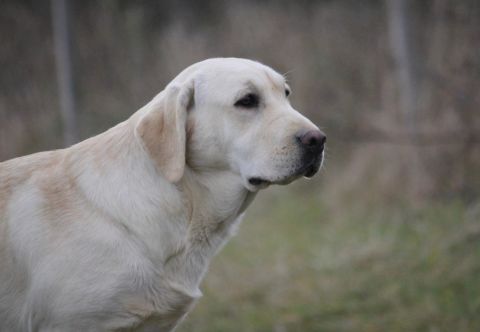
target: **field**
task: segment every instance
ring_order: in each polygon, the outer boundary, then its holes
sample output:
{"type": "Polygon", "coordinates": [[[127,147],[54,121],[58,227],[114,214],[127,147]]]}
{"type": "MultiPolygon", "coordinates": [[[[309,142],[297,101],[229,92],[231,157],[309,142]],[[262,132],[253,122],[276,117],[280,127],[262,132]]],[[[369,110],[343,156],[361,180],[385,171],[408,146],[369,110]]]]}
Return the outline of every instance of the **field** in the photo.
{"type": "Polygon", "coordinates": [[[333,206],[320,190],[314,192],[303,190],[308,184],[303,181],[289,190],[285,188],[270,188],[254,202],[238,234],[217,256],[202,286],[204,296],[178,331],[279,331],[480,331],[480,206],[470,206],[454,201],[413,207],[400,203],[391,204],[347,202],[345,207],[333,206]]]}

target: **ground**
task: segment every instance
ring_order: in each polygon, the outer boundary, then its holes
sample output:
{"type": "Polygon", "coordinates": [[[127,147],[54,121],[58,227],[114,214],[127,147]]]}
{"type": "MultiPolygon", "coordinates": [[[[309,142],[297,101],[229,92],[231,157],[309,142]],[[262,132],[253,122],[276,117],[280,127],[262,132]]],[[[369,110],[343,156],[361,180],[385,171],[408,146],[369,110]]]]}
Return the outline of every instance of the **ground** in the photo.
{"type": "Polygon", "coordinates": [[[353,202],[343,206],[329,204],[320,190],[303,190],[304,184],[291,189],[275,188],[261,194],[250,210],[238,234],[215,259],[202,286],[204,296],[180,328],[179,332],[280,331],[480,331],[480,206],[469,206],[457,201],[432,203],[414,207],[402,203],[376,204],[357,204],[353,202]]]}

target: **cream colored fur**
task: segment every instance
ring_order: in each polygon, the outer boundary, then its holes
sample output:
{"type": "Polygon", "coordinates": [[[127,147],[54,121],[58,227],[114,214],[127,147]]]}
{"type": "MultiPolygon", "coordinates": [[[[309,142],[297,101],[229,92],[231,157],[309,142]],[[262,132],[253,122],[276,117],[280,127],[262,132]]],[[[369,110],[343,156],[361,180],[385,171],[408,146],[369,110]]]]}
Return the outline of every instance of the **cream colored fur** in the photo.
{"type": "Polygon", "coordinates": [[[240,223],[244,211],[262,186],[254,186],[247,180],[251,177],[263,177],[273,183],[287,183],[301,176],[293,172],[299,163],[300,153],[293,137],[300,130],[317,129],[314,125],[291,107],[284,93],[286,86],[284,78],[270,68],[249,60],[229,58],[205,60],[186,69],[149,103],[123,122],[105,132],[66,149],[40,153],[0,163],[0,331],[172,331],[201,295],[199,285],[211,259],[240,223]],[[250,90],[263,96],[257,110],[234,108],[235,100],[250,90]]]}

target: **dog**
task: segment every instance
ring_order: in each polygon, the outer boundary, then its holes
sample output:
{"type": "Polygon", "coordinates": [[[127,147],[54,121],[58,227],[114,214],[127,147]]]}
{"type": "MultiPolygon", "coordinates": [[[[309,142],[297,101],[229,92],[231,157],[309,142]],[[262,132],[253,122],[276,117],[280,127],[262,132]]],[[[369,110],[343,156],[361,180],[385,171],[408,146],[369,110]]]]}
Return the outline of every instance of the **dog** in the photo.
{"type": "Polygon", "coordinates": [[[274,184],[287,184],[303,176],[312,177],[321,167],[326,137],[312,122],[293,109],[288,100],[290,89],[283,76],[261,63],[240,58],[214,58],[197,63],[184,70],[152,100],[128,119],[103,133],[65,149],[38,153],[0,163],[0,331],[171,331],[185,317],[201,294],[199,286],[212,258],[231,236],[243,218],[244,212],[259,190],[274,184]]]}

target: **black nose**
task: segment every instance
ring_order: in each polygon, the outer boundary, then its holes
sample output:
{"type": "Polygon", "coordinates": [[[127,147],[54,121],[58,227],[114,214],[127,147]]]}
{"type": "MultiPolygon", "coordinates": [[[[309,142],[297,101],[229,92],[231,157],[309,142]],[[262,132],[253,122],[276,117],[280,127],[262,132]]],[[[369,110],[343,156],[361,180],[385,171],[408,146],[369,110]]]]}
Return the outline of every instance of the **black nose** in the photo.
{"type": "Polygon", "coordinates": [[[310,130],[298,136],[297,136],[301,144],[308,149],[314,152],[322,152],[326,141],[326,135],[319,130],[310,130]]]}

